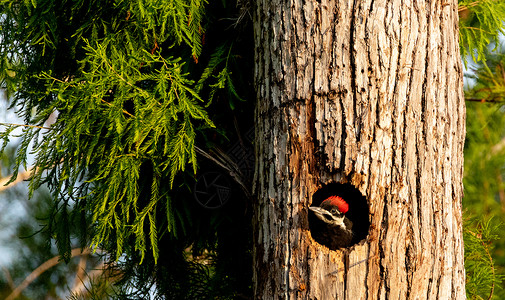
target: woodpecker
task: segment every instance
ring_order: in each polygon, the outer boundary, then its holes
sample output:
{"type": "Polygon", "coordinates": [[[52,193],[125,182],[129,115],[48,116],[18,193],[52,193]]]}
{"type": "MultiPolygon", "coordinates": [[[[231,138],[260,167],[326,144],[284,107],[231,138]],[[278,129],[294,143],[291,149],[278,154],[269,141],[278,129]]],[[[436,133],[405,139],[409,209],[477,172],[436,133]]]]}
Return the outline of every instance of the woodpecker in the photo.
{"type": "Polygon", "coordinates": [[[328,247],[329,249],[334,250],[347,247],[350,245],[353,236],[352,229],[352,223],[345,215],[349,209],[348,203],[342,198],[338,196],[331,196],[321,202],[320,206],[313,206],[308,208],[312,211],[316,218],[313,218],[310,224],[312,236],[317,242],[328,247]]]}

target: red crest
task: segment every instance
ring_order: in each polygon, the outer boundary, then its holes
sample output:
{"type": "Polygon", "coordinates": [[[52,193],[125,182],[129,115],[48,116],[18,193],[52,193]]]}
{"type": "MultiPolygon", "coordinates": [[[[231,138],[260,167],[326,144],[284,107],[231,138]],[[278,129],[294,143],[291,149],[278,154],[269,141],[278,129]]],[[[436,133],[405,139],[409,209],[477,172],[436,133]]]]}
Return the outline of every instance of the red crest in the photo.
{"type": "Polygon", "coordinates": [[[339,210],[341,213],[345,213],[349,210],[349,206],[347,202],[342,198],[338,196],[331,196],[329,197],[323,201],[323,203],[329,201],[331,205],[337,206],[339,210]]]}

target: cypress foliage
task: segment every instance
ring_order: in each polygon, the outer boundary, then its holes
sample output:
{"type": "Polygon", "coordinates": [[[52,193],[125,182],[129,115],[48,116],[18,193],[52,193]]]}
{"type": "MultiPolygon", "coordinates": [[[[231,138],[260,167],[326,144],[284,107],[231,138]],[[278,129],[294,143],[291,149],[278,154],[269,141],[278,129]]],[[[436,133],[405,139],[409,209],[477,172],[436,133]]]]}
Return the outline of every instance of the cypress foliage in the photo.
{"type": "Polygon", "coordinates": [[[474,220],[465,220],[465,229],[464,233],[465,249],[465,264],[467,279],[466,284],[467,298],[472,299],[503,299],[503,288],[501,285],[505,276],[503,273],[503,268],[498,267],[494,257],[496,252],[497,240],[500,239],[499,233],[501,228],[493,219],[483,220],[472,219],[474,220]]]}
{"type": "MultiPolygon", "coordinates": [[[[146,286],[157,285],[157,294],[178,298],[191,298],[195,295],[225,295],[247,290],[250,277],[235,286],[219,287],[216,281],[232,274],[250,274],[249,268],[220,271],[234,255],[224,259],[217,251],[232,243],[230,231],[238,219],[243,223],[242,235],[247,238],[234,250],[247,262],[249,257],[247,245],[248,229],[243,202],[238,201],[237,207],[211,213],[195,206],[191,192],[197,167],[196,144],[204,150],[226,144],[234,137],[233,122],[240,93],[251,89],[251,83],[236,87],[232,81],[240,82],[242,77],[249,78],[253,71],[238,68],[248,66],[240,58],[251,60],[251,46],[244,47],[239,34],[245,26],[228,17],[238,14],[237,7],[223,2],[209,4],[198,0],[134,0],[130,1],[98,0],[87,1],[57,0],[21,1],[1,0],[0,8],[0,84],[7,92],[12,106],[24,120],[24,124],[3,124],[4,128],[0,135],[4,152],[14,130],[22,127],[21,141],[16,154],[16,165],[12,181],[16,178],[18,169],[33,161],[33,172],[29,182],[30,194],[45,184],[52,193],[52,207],[47,228],[55,240],[64,261],[69,261],[71,247],[75,240],[70,229],[71,224],[80,224],[78,240],[81,246],[91,245],[111,253],[114,261],[122,256],[122,261],[111,264],[124,271],[117,297],[147,292],[146,286]],[[215,292],[186,285],[197,284],[215,288],[215,292]],[[208,252],[210,257],[203,263],[197,258],[208,252]]],[[[248,122],[241,122],[240,126],[247,130],[248,122]]]]}
{"type": "MultiPolygon", "coordinates": [[[[111,230],[115,229],[117,258],[123,253],[124,243],[131,235],[135,235],[135,248],[144,255],[148,237],[155,260],[158,256],[157,245],[158,231],[155,220],[156,207],[166,201],[163,196],[172,187],[175,175],[190,165],[196,173],[196,156],[194,148],[196,126],[210,128],[214,126],[203,106],[205,102],[198,92],[194,75],[189,74],[184,55],[197,59],[202,51],[204,2],[198,1],[46,1],[32,2],[4,1],[2,31],[4,72],[2,80],[13,97],[12,107],[20,107],[20,111],[29,127],[24,127],[16,162],[18,166],[26,166],[28,144],[33,143],[32,150],[36,157],[30,184],[30,193],[47,183],[52,191],[59,222],[53,223],[60,251],[66,259],[70,250],[70,239],[67,226],[70,206],[83,208],[82,213],[90,212],[91,222],[95,225],[91,243],[96,247],[111,237],[111,230]],[[152,167],[150,194],[143,203],[138,203],[143,187],[139,186],[140,168],[147,163],[152,167]],[[55,119],[54,123],[46,125],[51,118],[55,119]],[[147,222],[148,234],[143,231],[147,222]]],[[[173,212],[167,209],[168,231],[172,232],[173,212]]],[[[2,136],[5,141],[14,126],[9,126],[2,136]]],[[[199,90],[203,86],[205,78],[200,78],[199,90]]],[[[213,92],[220,86],[211,86],[213,92]]],[[[208,78],[210,71],[203,74],[208,78]]]]}
{"type": "Polygon", "coordinates": [[[487,48],[492,43],[499,44],[499,36],[505,33],[504,19],[505,13],[505,2],[494,0],[459,0],[459,8],[458,10],[460,18],[459,31],[461,53],[466,63],[466,57],[470,56],[475,61],[482,61],[485,65],[487,48]]]}

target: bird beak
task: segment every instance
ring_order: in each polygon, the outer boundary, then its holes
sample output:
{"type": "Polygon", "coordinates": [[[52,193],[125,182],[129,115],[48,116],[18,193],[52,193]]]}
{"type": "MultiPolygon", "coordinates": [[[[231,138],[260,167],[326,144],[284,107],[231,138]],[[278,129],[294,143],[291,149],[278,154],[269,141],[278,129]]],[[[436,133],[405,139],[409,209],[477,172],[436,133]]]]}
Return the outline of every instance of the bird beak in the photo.
{"type": "Polygon", "coordinates": [[[327,211],[319,207],[311,206],[313,207],[309,207],[309,209],[313,211],[314,213],[319,214],[323,214],[324,212],[328,212],[327,211]]]}
{"type": "Polygon", "coordinates": [[[322,220],[324,221],[328,221],[328,222],[333,220],[333,217],[330,212],[320,207],[309,207],[310,210],[314,212],[314,214],[322,220]]]}
{"type": "Polygon", "coordinates": [[[332,223],[336,225],[343,225],[343,221],[344,217],[343,216],[338,218],[334,216],[328,211],[320,207],[315,207],[313,206],[308,208],[312,211],[313,211],[316,216],[323,221],[327,223],[332,223]]]}

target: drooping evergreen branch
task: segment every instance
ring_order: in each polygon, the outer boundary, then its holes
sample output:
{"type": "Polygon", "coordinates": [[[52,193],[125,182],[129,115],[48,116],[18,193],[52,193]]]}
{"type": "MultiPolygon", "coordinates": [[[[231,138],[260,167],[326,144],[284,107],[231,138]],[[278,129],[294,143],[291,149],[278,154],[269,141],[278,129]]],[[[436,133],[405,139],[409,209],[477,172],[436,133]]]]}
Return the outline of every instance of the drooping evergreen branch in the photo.
{"type": "Polygon", "coordinates": [[[481,0],[477,1],[469,0],[460,0],[458,10],[460,17],[460,48],[465,64],[468,55],[476,62],[481,61],[485,63],[486,59],[485,53],[490,43],[499,44],[498,37],[505,32],[505,2],[493,0],[481,0]]]}
{"type": "MultiPolygon", "coordinates": [[[[26,121],[25,125],[10,124],[2,134],[3,146],[8,145],[10,133],[17,127],[24,128],[16,161],[17,167],[11,179],[15,180],[19,167],[26,164],[28,145],[33,142],[32,151],[36,156],[30,183],[31,193],[43,184],[48,184],[54,196],[55,213],[61,215],[62,222],[71,216],[70,207],[80,207],[82,213],[88,213],[96,227],[91,243],[96,247],[116,236],[115,251],[118,257],[123,254],[123,245],[134,235],[135,249],[143,255],[149,247],[155,259],[158,255],[156,246],[158,231],[155,213],[159,202],[164,202],[177,174],[191,164],[196,172],[195,140],[198,128],[213,128],[213,123],[202,106],[201,85],[194,87],[198,77],[188,72],[188,64],[200,57],[205,29],[202,23],[205,1],[122,1],[111,7],[100,1],[76,4],[71,1],[56,2],[48,0],[43,11],[28,2],[4,1],[0,23],[2,30],[0,52],[5,72],[0,75],[0,81],[13,94],[13,105],[22,105],[20,112],[26,121]],[[43,126],[44,120],[56,113],[57,119],[50,127],[43,126]],[[152,174],[143,172],[145,168],[152,168],[152,174]],[[149,225],[145,234],[144,224],[149,225]]],[[[68,233],[63,222],[59,226],[54,219],[57,236],[63,237],[56,242],[61,251],[70,251],[68,233]]],[[[168,225],[176,213],[167,210],[168,225]]],[[[212,87],[210,82],[204,87],[211,92],[220,87],[212,87]]]]}

